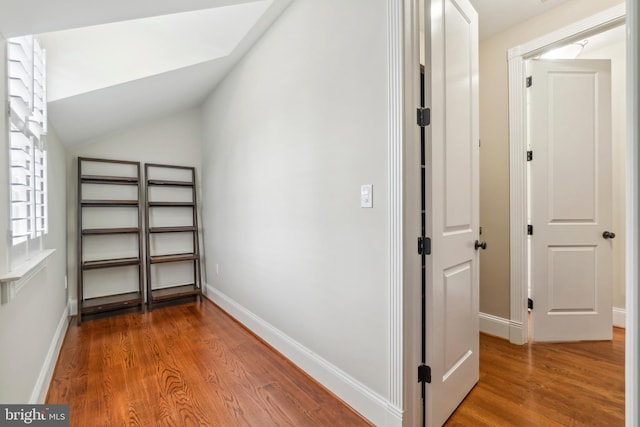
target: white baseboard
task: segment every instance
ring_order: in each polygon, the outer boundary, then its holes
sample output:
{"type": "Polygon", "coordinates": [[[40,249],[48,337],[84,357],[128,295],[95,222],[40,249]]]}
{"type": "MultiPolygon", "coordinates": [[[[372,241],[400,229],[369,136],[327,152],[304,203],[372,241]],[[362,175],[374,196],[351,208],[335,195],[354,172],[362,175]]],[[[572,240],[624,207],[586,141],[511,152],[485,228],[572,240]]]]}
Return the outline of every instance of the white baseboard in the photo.
{"type": "Polygon", "coordinates": [[[386,399],[315,353],[256,315],[210,285],[206,285],[206,297],[218,305],[241,323],[321,384],[370,421],[379,426],[402,427],[402,410],[396,407],[386,399]]]}
{"type": "Polygon", "coordinates": [[[479,327],[481,332],[496,336],[504,339],[509,340],[510,336],[510,331],[511,325],[509,320],[507,319],[484,313],[480,313],[479,318],[479,327]]]}
{"type": "Polygon", "coordinates": [[[613,326],[623,328],[627,327],[626,326],[626,310],[622,308],[613,307],[613,326]]]}
{"type": "Polygon", "coordinates": [[[65,308],[54,335],[39,374],[34,388],[29,401],[30,404],[40,404],[44,403],[49,386],[58,357],[65,335],[69,322],[69,315],[70,305],[68,304],[65,308]]]}
{"type": "MultiPolygon", "coordinates": [[[[492,335],[509,340],[512,337],[520,337],[521,335],[522,324],[517,322],[513,322],[506,319],[491,315],[490,314],[480,313],[479,322],[480,331],[492,335]]],[[[622,328],[626,328],[626,310],[622,308],[613,307],[613,326],[622,328]]],[[[510,340],[515,343],[513,339],[510,340]]]]}

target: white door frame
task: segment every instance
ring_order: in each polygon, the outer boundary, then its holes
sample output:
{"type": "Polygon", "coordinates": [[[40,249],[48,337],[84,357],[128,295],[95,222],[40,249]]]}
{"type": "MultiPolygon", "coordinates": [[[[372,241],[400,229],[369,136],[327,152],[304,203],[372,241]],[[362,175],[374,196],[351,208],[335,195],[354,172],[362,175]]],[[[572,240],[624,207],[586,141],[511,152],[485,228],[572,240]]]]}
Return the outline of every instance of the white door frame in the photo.
{"type": "Polygon", "coordinates": [[[619,25],[624,20],[628,9],[627,32],[627,61],[628,103],[627,168],[626,189],[627,193],[626,228],[628,237],[626,251],[626,312],[627,320],[625,357],[626,363],[625,397],[627,426],[638,426],[640,411],[638,399],[640,391],[639,366],[640,339],[639,334],[639,324],[640,292],[638,288],[640,255],[639,240],[640,223],[639,214],[640,187],[639,182],[640,150],[638,146],[638,70],[638,49],[640,45],[638,30],[639,13],[638,0],[627,0],[627,4],[617,6],[539,38],[508,50],[509,74],[510,177],[510,323],[509,338],[512,343],[523,344],[528,341],[527,288],[528,248],[526,230],[528,208],[526,166],[525,160],[527,147],[526,132],[525,85],[525,61],[546,49],[619,25]]]}
{"type": "Polygon", "coordinates": [[[626,425],[638,427],[640,420],[640,307],[639,270],[640,258],[639,237],[640,229],[640,212],[639,208],[640,198],[640,150],[638,146],[640,133],[639,127],[640,111],[638,90],[640,89],[638,81],[640,69],[640,57],[638,53],[640,46],[640,9],[637,0],[627,0],[627,92],[628,96],[627,101],[627,164],[626,197],[627,201],[626,216],[626,228],[627,232],[626,253],[626,316],[625,379],[626,425]]]}
{"type": "Polygon", "coordinates": [[[527,275],[529,251],[527,243],[527,215],[528,209],[526,159],[527,143],[527,121],[525,85],[526,72],[525,61],[551,47],[620,25],[624,22],[626,13],[624,3],[591,17],[577,22],[567,27],[508,50],[509,74],[509,115],[510,137],[510,279],[510,319],[509,338],[512,343],[521,344],[528,342],[528,313],[527,309],[528,287],[527,275]]]}

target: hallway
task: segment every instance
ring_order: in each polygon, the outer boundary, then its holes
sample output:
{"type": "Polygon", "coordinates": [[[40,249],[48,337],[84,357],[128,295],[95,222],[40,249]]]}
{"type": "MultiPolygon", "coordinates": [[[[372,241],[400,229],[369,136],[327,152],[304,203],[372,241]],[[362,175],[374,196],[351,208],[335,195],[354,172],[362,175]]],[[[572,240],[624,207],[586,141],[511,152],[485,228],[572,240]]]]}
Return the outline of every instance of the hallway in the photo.
{"type": "Polygon", "coordinates": [[[579,426],[586,425],[611,427],[624,425],[624,363],[625,329],[614,328],[613,341],[562,343],[537,343],[520,346],[514,345],[505,340],[484,334],[480,336],[480,381],[450,418],[445,426],[537,426],[579,426]]]}

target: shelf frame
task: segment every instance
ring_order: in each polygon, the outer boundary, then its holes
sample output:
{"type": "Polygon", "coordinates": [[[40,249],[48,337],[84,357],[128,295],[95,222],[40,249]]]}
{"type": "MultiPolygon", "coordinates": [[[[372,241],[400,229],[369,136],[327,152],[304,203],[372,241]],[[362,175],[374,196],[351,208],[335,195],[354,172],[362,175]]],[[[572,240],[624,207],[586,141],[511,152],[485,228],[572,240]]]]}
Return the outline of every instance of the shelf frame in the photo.
{"type": "Polygon", "coordinates": [[[142,306],[143,300],[142,296],[140,292],[128,292],[130,293],[117,294],[91,298],[83,300],[78,312],[84,315],[88,315],[134,307],[138,306],[142,306]]]}
{"type": "Polygon", "coordinates": [[[145,163],[144,167],[145,177],[145,208],[146,228],[145,232],[146,256],[147,303],[150,310],[158,303],[190,297],[199,298],[202,302],[202,286],[197,201],[196,171],[194,167],[161,164],[145,163]],[[151,265],[190,261],[193,269],[193,283],[181,284],[159,288],[154,286],[151,273],[151,265]],[[150,236],[159,233],[192,233],[192,246],[193,252],[187,253],[157,255],[151,254],[150,236]],[[186,208],[192,208],[191,224],[172,226],[150,227],[150,214],[153,209],[186,208]],[[170,187],[191,188],[191,202],[169,200],[150,200],[149,187],[170,187]],[[151,169],[158,171],[176,169],[189,172],[191,179],[187,181],[168,179],[149,179],[151,169]]]}
{"type": "Polygon", "coordinates": [[[84,316],[134,307],[144,307],[144,288],[143,251],[142,192],[141,163],[132,161],[78,157],[77,164],[77,222],[78,226],[77,239],[77,266],[78,306],[77,324],[81,325],[84,316]],[[127,267],[137,266],[138,274],[137,289],[133,291],[119,294],[106,294],[100,297],[84,299],[84,272],[92,270],[127,267]],[[110,259],[84,260],[83,243],[85,237],[100,235],[121,235],[124,234],[137,234],[138,253],[137,257],[133,257],[110,259]],[[114,207],[137,208],[137,227],[83,228],[83,208],[104,208],[109,209],[114,207]],[[112,185],[129,185],[137,187],[137,200],[129,200],[87,199],[83,197],[83,184],[112,185]],[[135,167],[135,175],[129,176],[83,174],[83,164],[90,162],[124,165],[131,165],[135,167]]]}

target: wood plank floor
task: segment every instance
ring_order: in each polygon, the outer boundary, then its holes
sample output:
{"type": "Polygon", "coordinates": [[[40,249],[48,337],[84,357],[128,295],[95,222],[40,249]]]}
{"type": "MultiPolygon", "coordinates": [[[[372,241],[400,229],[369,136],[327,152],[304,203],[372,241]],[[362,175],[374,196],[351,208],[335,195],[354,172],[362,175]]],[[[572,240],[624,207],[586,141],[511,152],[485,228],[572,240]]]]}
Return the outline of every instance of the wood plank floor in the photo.
{"type": "Polygon", "coordinates": [[[69,403],[71,426],[180,426],[184,425],[223,426],[370,426],[368,422],[225,314],[212,303],[206,301],[158,308],[146,313],[131,313],[85,321],[81,327],[72,322],[67,333],[47,397],[47,403],[69,403]]]}
{"type": "Polygon", "coordinates": [[[503,339],[481,334],[480,345],[480,381],[448,421],[445,426],[537,426],[600,426],[605,427],[624,426],[624,329],[614,328],[614,339],[610,342],[586,342],[554,344],[538,343],[521,346],[512,345],[503,339]]]}
{"type": "MultiPolygon", "coordinates": [[[[155,425],[258,426],[365,426],[369,424],[357,414],[230,318],[214,305],[206,301],[159,308],[149,313],[131,313],[87,321],[80,328],[72,321],[65,339],[47,398],[47,403],[70,403],[72,426],[151,426],[155,425]]],[[[624,329],[614,329],[614,340],[610,342],[585,342],[566,344],[533,344],[517,347],[502,339],[480,334],[480,382],[447,422],[446,426],[624,426],[624,329]]]]}

